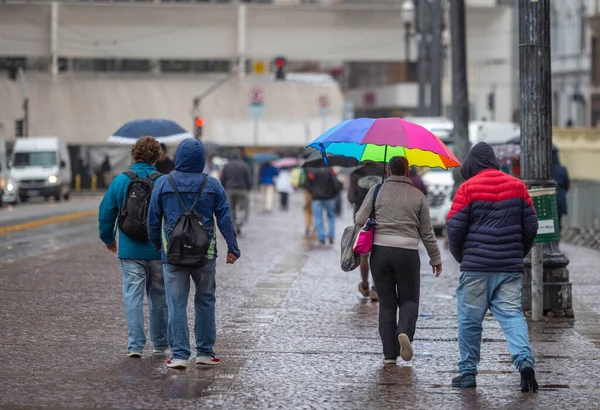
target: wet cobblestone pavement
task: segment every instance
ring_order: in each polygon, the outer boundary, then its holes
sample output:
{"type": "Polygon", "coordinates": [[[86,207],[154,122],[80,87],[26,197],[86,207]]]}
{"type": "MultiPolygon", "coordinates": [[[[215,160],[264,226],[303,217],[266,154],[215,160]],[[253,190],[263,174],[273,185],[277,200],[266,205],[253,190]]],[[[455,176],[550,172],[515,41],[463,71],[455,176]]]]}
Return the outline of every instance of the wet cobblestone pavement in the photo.
{"type": "MultiPolygon", "coordinates": [[[[167,370],[164,357],[145,351],[142,359],[126,358],[126,333],[121,294],[121,275],[117,261],[96,239],[96,222],[92,219],[81,220],[78,241],[64,248],[0,265],[0,359],[0,409],[52,408],[187,409],[207,408],[362,409],[455,409],[500,408],[531,409],[600,409],[600,286],[596,275],[600,252],[565,245],[563,251],[571,258],[570,268],[577,320],[529,324],[540,386],[539,394],[519,394],[519,374],[512,366],[502,332],[493,317],[486,318],[478,389],[458,390],[450,387],[458,358],[455,290],[459,272],[448,251],[443,247],[444,272],[439,279],[430,274],[424,249],[420,314],[413,362],[384,367],[377,327],[377,304],[358,297],[359,272],[345,273],[338,268],[339,248],[317,249],[303,237],[300,196],[294,197],[290,213],[254,214],[240,242],[243,256],[235,266],[227,266],[219,259],[217,278],[217,318],[218,332],[216,350],[224,363],[218,368],[202,369],[191,364],[187,371],[167,370]]],[[[338,224],[339,233],[351,218],[349,210],[338,224]]]]}

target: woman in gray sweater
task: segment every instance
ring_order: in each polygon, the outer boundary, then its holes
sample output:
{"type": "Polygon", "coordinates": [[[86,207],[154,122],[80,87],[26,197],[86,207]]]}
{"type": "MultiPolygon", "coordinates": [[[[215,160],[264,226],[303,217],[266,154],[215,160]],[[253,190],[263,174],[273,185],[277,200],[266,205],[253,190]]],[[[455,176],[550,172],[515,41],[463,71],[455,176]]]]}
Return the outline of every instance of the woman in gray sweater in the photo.
{"type": "MultiPolygon", "coordinates": [[[[398,354],[406,361],[411,360],[413,355],[412,343],[417,319],[420,290],[420,262],[418,247],[420,240],[424,243],[428,253],[433,272],[437,277],[443,272],[440,252],[431,222],[427,200],[421,191],[414,186],[408,176],[410,168],[406,158],[398,156],[390,159],[388,171],[389,177],[380,188],[375,204],[375,221],[374,241],[370,259],[372,275],[379,294],[379,330],[383,345],[384,364],[395,364],[398,354]]],[[[369,192],[356,216],[356,224],[363,225],[371,213],[376,185],[369,192]]]]}

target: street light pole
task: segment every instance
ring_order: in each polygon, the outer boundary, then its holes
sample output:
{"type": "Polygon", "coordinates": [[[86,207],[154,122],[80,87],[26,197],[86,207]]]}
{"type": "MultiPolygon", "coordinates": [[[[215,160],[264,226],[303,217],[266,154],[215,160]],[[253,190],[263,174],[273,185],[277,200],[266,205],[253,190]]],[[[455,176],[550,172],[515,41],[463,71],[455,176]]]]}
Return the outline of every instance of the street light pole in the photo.
{"type": "Polygon", "coordinates": [[[442,36],[443,14],[442,0],[433,0],[432,5],[432,31],[431,54],[430,62],[431,61],[430,71],[431,75],[431,91],[430,114],[432,116],[442,116],[442,75],[443,71],[442,58],[442,36]]]}
{"type": "Polygon", "coordinates": [[[427,91],[428,75],[429,59],[428,46],[430,34],[428,20],[429,22],[429,0],[419,0],[418,7],[418,30],[419,38],[418,71],[419,94],[418,107],[418,116],[426,116],[428,112],[427,107],[427,91]]]}
{"type": "Polygon", "coordinates": [[[405,30],[405,34],[404,38],[405,44],[405,63],[407,67],[410,61],[410,37],[411,23],[405,22],[404,24],[405,30]]]}
{"type": "MultiPolygon", "coordinates": [[[[452,0],[450,7],[450,14],[452,69],[452,93],[453,107],[454,137],[455,154],[461,162],[465,160],[468,154],[470,147],[468,124],[469,122],[469,102],[467,68],[466,25],[465,4],[464,0],[452,0]]],[[[453,168],[453,174],[455,181],[455,190],[462,181],[458,168],[453,168]]]]}
{"type": "MultiPolygon", "coordinates": [[[[528,188],[548,188],[555,189],[556,184],[553,180],[552,165],[552,105],[550,30],[550,0],[519,0],[519,47],[521,122],[521,149],[522,177],[528,188]]],[[[571,293],[571,285],[568,281],[568,271],[566,267],[570,261],[558,250],[558,242],[535,243],[530,260],[526,261],[525,284],[530,277],[531,283],[531,307],[533,320],[542,320],[545,305],[557,316],[573,316],[571,293]]],[[[538,209],[538,218],[548,219],[538,209]]]]}

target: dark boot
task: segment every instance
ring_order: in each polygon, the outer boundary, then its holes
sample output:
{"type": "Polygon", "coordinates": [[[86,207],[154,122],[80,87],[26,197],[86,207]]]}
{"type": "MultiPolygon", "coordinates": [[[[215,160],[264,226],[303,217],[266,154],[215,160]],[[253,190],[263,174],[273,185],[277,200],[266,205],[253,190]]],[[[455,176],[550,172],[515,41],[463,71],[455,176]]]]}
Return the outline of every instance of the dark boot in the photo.
{"type": "Polygon", "coordinates": [[[521,376],[521,392],[536,392],[538,389],[538,384],[535,377],[535,373],[532,367],[526,366],[528,367],[524,367],[520,370],[521,376]]]}
{"type": "Polygon", "coordinates": [[[465,374],[456,377],[452,379],[452,387],[461,388],[471,388],[476,387],[476,375],[474,374],[465,374]]]}

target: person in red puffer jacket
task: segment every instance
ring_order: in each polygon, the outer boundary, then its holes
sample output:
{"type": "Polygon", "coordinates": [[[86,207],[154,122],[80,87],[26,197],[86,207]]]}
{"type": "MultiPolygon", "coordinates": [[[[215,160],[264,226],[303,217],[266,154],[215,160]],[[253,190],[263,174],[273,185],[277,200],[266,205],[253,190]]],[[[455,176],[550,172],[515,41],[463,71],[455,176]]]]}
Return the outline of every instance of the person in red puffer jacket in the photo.
{"type": "Polygon", "coordinates": [[[534,359],[529,342],[527,325],[521,305],[522,285],[524,269],[523,259],[531,250],[537,233],[538,223],[532,201],[525,186],[519,179],[501,172],[492,147],[484,142],[474,146],[461,169],[461,174],[466,181],[457,191],[447,222],[447,231],[451,253],[461,265],[461,276],[457,291],[458,319],[458,338],[460,354],[459,369],[460,375],[452,380],[453,387],[475,387],[477,370],[480,359],[482,324],[486,312],[490,310],[502,327],[513,362],[521,374],[521,388],[523,392],[536,391],[538,387],[533,369],[534,359]]]}

